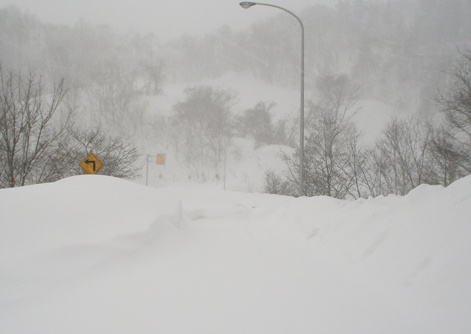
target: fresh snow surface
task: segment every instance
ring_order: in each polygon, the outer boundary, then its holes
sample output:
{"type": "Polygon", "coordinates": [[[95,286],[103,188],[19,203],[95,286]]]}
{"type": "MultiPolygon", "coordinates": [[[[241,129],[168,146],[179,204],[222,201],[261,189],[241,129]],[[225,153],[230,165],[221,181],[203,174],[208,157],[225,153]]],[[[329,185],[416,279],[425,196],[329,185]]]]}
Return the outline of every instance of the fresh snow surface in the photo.
{"type": "Polygon", "coordinates": [[[421,186],[404,197],[391,196],[349,201],[343,201],[325,197],[295,198],[271,195],[225,191],[216,186],[186,185],[153,188],[105,176],[76,176],[55,183],[0,190],[0,334],[37,334],[222,333],[315,333],[340,334],[471,333],[471,176],[446,187],[421,186]]]}

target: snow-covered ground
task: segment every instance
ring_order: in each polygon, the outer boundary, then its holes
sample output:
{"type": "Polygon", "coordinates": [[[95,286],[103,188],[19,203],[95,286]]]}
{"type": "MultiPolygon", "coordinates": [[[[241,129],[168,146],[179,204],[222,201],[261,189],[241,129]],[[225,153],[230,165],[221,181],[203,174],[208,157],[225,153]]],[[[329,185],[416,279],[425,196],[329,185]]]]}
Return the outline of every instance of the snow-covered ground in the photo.
{"type": "Polygon", "coordinates": [[[471,176],[446,187],[421,186],[404,197],[391,196],[353,201],[343,201],[324,197],[294,198],[262,194],[223,191],[221,186],[182,185],[153,188],[109,177],[88,175],[69,178],[55,183],[0,190],[0,334],[44,334],[85,333],[89,334],[168,333],[321,333],[334,334],[471,333],[471,176]]]}

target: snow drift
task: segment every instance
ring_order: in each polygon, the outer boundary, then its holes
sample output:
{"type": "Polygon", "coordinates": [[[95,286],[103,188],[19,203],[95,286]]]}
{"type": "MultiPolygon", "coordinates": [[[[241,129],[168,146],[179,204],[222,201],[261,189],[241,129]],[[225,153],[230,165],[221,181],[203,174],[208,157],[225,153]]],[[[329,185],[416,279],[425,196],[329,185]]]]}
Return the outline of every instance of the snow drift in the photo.
{"type": "Polygon", "coordinates": [[[148,188],[129,182],[101,176],[79,176],[48,184],[0,190],[0,332],[12,334],[27,333],[113,333],[429,333],[471,333],[469,313],[471,306],[471,176],[446,187],[421,186],[404,197],[390,196],[351,201],[343,201],[325,197],[301,198],[231,192],[211,187],[191,186],[148,188]]]}

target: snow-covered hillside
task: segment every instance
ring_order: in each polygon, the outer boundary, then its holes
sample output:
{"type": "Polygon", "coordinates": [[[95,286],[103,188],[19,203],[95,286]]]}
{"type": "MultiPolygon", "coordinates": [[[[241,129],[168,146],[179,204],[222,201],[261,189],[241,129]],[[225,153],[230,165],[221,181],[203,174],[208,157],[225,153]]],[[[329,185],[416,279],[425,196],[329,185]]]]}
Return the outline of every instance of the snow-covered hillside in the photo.
{"type": "Polygon", "coordinates": [[[86,333],[90,334],[151,333],[402,333],[471,333],[469,313],[471,305],[471,176],[446,187],[421,186],[405,197],[390,196],[352,201],[342,201],[324,197],[298,198],[224,191],[220,187],[190,186],[152,188],[104,176],[78,176],[50,184],[0,190],[0,333],[18,334],[43,333],[86,333]]]}
{"type": "MultiPolygon", "coordinates": [[[[252,108],[259,102],[275,103],[270,111],[275,121],[282,119],[296,119],[299,115],[299,91],[293,90],[280,86],[266,84],[248,74],[229,73],[224,76],[216,79],[187,83],[166,83],[161,94],[156,96],[150,96],[146,98],[147,111],[148,115],[156,115],[167,118],[173,115],[173,108],[177,103],[185,100],[185,89],[201,85],[214,87],[232,92],[235,97],[235,104],[232,109],[234,116],[242,115],[245,110],[252,108]]],[[[213,171],[205,182],[216,183],[215,174],[218,173],[220,177],[219,183],[222,184],[224,176],[226,177],[226,189],[260,192],[264,191],[264,176],[266,171],[273,170],[278,172],[287,169],[280,157],[281,152],[289,153],[293,152],[293,148],[274,146],[256,147],[252,141],[240,138],[234,138],[229,144],[225,169],[221,164],[219,172],[213,171]]],[[[179,182],[188,182],[192,171],[179,161],[171,145],[165,145],[165,141],[160,137],[145,141],[145,146],[141,148],[142,155],[148,154],[153,157],[160,153],[165,153],[167,157],[166,166],[156,166],[152,161],[146,166],[145,159],[140,163],[143,167],[142,172],[141,184],[146,184],[146,172],[148,185],[158,186],[179,182]]],[[[394,115],[402,115],[393,107],[375,100],[361,100],[351,111],[354,112],[353,120],[363,136],[364,144],[373,144],[385,126],[394,115]]],[[[311,93],[306,91],[306,101],[311,98],[311,93]]],[[[152,132],[159,134],[160,129],[153,127],[152,132]]],[[[196,182],[194,175],[191,182],[196,182]]]]}
{"type": "MultiPolygon", "coordinates": [[[[148,108],[148,112],[168,116],[172,114],[172,108],[176,103],[185,99],[184,89],[200,85],[205,85],[219,88],[233,92],[235,94],[237,102],[233,108],[233,112],[237,115],[249,108],[253,108],[258,102],[274,102],[275,104],[271,111],[275,119],[286,117],[297,117],[299,113],[300,99],[300,91],[295,89],[290,89],[284,86],[267,84],[255,78],[249,74],[236,73],[230,72],[216,79],[212,79],[190,83],[175,83],[167,82],[164,86],[160,95],[150,98],[148,108]]],[[[375,136],[390,119],[394,115],[399,112],[392,106],[387,105],[378,101],[362,99],[352,110],[358,111],[354,119],[360,130],[362,130],[368,138],[375,136]]],[[[312,92],[305,90],[305,100],[308,101],[312,98],[312,92]]]]}

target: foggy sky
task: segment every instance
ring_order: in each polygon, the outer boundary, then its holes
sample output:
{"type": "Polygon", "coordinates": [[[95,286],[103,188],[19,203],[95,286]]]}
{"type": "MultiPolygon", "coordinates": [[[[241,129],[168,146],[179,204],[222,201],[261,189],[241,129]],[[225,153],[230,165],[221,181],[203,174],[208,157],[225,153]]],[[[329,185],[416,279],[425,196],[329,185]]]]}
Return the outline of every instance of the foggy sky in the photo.
{"type": "MultiPolygon", "coordinates": [[[[48,23],[73,25],[81,19],[94,24],[108,24],[120,32],[135,31],[142,33],[153,32],[163,41],[173,38],[186,33],[192,35],[200,35],[212,31],[225,24],[237,29],[246,27],[255,22],[280,14],[281,11],[273,8],[257,6],[244,11],[238,4],[241,0],[0,0],[0,8],[11,5],[15,5],[31,14],[35,15],[42,21],[48,23]]],[[[287,8],[297,14],[307,5],[316,3],[329,4],[337,2],[333,0],[268,0],[263,2],[267,2],[287,8]]]]}

